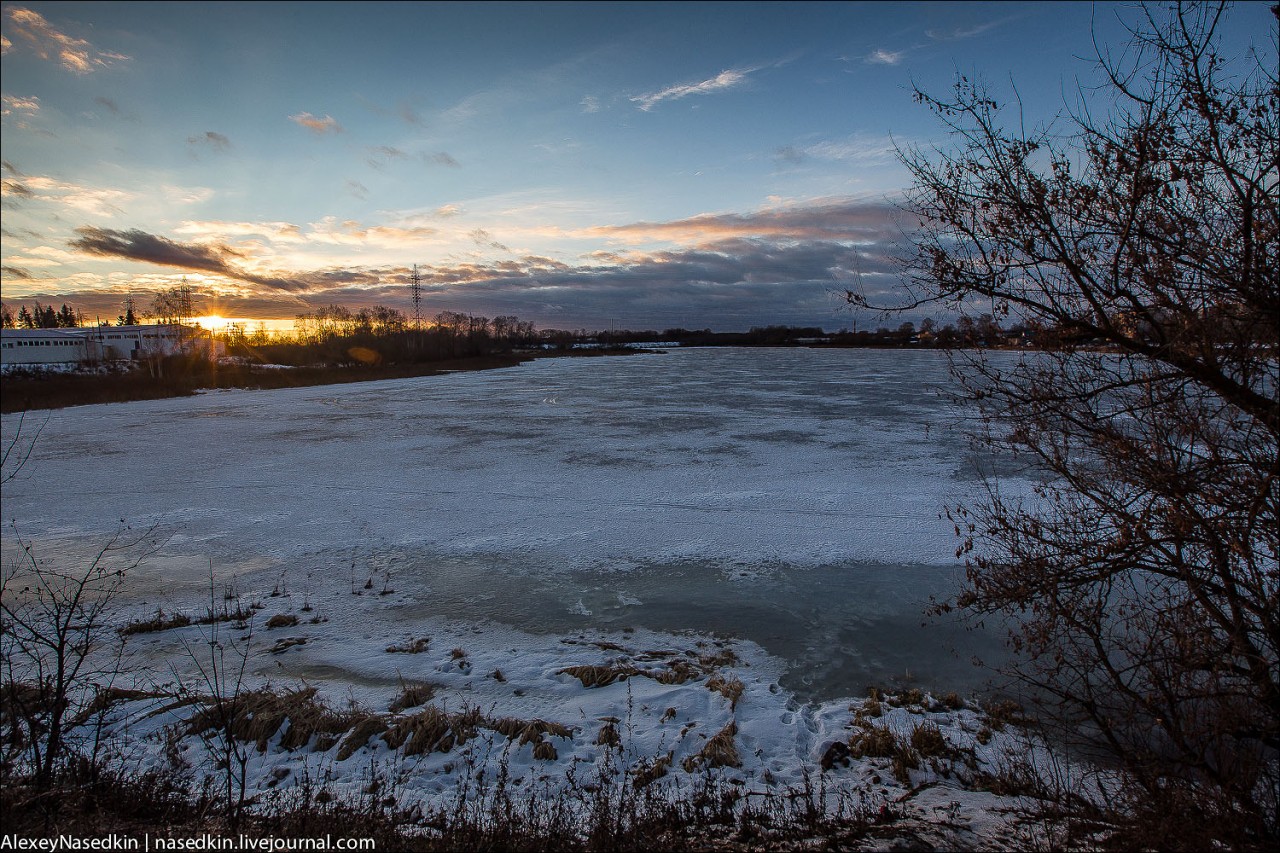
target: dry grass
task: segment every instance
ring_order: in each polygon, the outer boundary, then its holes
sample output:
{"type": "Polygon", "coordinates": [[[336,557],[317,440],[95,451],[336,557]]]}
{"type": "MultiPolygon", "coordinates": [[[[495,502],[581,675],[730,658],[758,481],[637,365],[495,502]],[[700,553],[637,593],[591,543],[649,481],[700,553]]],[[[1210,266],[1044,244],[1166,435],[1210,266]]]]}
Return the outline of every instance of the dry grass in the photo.
{"type": "Polygon", "coordinates": [[[427,683],[405,685],[403,690],[392,702],[389,707],[390,712],[396,713],[425,704],[433,698],[437,686],[427,683]]]}
{"type": "Polygon", "coordinates": [[[932,757],[945,755],[950,751],[947,743],[940,729],[932,723],[924,723],[913,730],[910,739],[911,747],[923,757],[932,757]]]}
{"type": "Polygon", "coordinates": [[[578,679],[587,688],[602,687],[635,675],[643,674],[642,671],[632,666],[610,665],[582,665],[572,666],[559,670],[556,674],[567,674],[578,679]]]}
{"type": "Polygon", "coordinates": [[[708,689],[721,694],[730,701],[731,709],[736,709],[737,704],[745,689],[744,683],[736,677],[726,678],[718,673],[707,680],[706,685],[708,689]]]}
{"type": "Polygon", "coordinates": [[[166,616],[162,609],[157,609],[155,616],[150,619],[131,622],[120,629],[119,633],[123,636],[128,636],[145,633],[151,633],[189,626],[192,621],[189,616],[180,613],[166,616]]]}
{"type": "Polygon", "coordinates": [[[400,645],[390,645],[384,650],[388,653],[396,653],[417,654],[422,653],[428,650],[429,642],[429,638],[424,637],[420,638],[412,639],[405,643],[400,645]]]}
{"type": "Polygon", "coordinates": [[[379,715],[370,714],[359,719],[343,739],[336,756],[338,761],[344,761],[367,744],[372,737],[383,734],[387,731],[387,720],[379,715]]]}
{"type": "Polygon", "coordinates": [[[266,628],[271,629],[296,626],[299,620],[297,616],[292,614],[276,614],[268,619],[266,623],[266,628]]]}
{"type": "Polygon", "coordinates": [[[476,736],[477,730],[483,719],[478,710],[470,709],[452,714],[445,712],[434,706],[428,706],[414,715],[397,721],[383,735],[384,741],[393,749],[403,748],[404,756],[410,756],[435,752],[447,753],[457,746],[476,736]]]}
{"type": "Polygon", "coordinates": [[[355,714],[335,712],[316,698],[316,688],[308,687],[279,693],[269,687],[244,693],[230,698],[205,700],[200,710],[187,721],[187,734],[229,732],[236,740],[254,743],[259,752],[265,752],[269,741],[287,721],[289,725],[281,737],[280,747],[291,750],[308,745],[315,734],[337,736],[350,730],[356,720],[355,714]]]}
{"type": "Polygon", "coordinates": [[[667,775],[668,768],[672,765],[673,753],[669,752],[663,756],[658,756],[649,761],[641,761],[632,772],[631,779],[634,789],[643,789],[657,780],[667,775]]]}
{"type": "Polygon", "coordinates": [[[857,758],[866,757],[892,757],[898,745],[896,735],[885,726],[871,725],[850,736],[848,743],[852,755],[857,758]]]}
{"type": "Polygon", "coordinates": [[[621,738],[615,723],[611,722],[605,722],[597,736],[595,745],[615,747],[620,746],[621,742],[621,738]]]}
{"type": "Polygon", "coordinates": [[[304,637],[290,637],[278,640],[274,646],[269,651],[273,654],[280,654],[296,646],[305,645],[308,639],[304,637]]]}
{"type": "Polygon", "coordinates": [[[734,739],[737,731],[736,722],[731,720],[723,729],[710,739],[696,755],[686,757],[682,765],[686,772],[693,773],[701,767],[713,768],[720,767],[741,767],[741,761],[734,739]]]}

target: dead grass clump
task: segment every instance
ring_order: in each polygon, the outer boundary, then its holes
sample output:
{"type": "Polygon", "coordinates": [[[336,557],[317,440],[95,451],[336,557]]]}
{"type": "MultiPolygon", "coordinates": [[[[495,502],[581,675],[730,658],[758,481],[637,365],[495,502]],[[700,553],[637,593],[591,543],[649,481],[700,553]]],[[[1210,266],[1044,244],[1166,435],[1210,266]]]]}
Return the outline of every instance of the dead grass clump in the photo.
{"type": "Polygon", "coordinates": [[[424,637],[409,640],[408,642],[398,645],[394,644],[385,648],[386,653],[395,653],[418,654],[427,651],[429,644],[429,638],[424,637]]]}
{"type": "Polygon", "coordinates": [[[999,700],[983,706],[988,725],[995,731],[1002,731],[1006,725],[1022,725],[1026,723],[1021,705],[1011,700],[999,700]]]}
{"type": "Polygon", "coordinates": [[[965,707],[965,702],[956,692],[947,692],[941,699],[942,704],[947,708],[951,710],[959,710],[965,707]]]}
{"type": "Polygon", "coordinates": [[[455,714],[449,714],[434,706],[428,706],[420,712],[410,717],[401,719],[383,734],[383,738],[391,748],[396,749],[403,746],[405,757],[435,751],[446,753],[475,736],[482,719],[479,711],[471,709],[455,714]]]}
{"type": "Polygon", "coordinates": [[[862,730],[854,733],[849,740],[850,753],[856,758],[869,757],[892,757],[897,747],[897,737],[891,730],[884,726],[872,725],[862,730]]]}
{"type": "Polygon", "coordinates": [[[665,755],[656,757],[650,762],[641,761],[631,773],[632,784],[634,788],[638,790],[646,787],[662,777],[666,776],[673,759],[673,753],[669,752],[665,755]]]}
{"type": "Polygon", "coordinates": [[[707,669],[713,669],[737,666],[740,662],[738,656],[730,649],[725,648],[717,652],[699,655],[698,660],[701,666],[707,669]]]}
{"type": "Polygon", "coordinates": [[[403,690],[392,702],[389,707],[390,712],[395,713],[424,704],[432,699],[436,689],[435,685],[423,683],[419,684],[406,685],[403,690]]]}
{"type": "Polygon", "coordinates": [[[900,745],[893,755],[893,769],[895,776],[902,785],[911,785],[910,771],[919,768],[919,754],[911,747],[904,745],[900,745]]]}
{"type": "Polygon", "coordinates": [[[365,745],[375,735],[383,733],[387,730],[387,721],[379,715],[370,714],[359,719],[343,739],[336,756],[338,761],[344,761],[365,745]]]}
{"type": "Polygon", "coordinates": [[[918,706],[923,704],[924,700],[924,692],[918,688],[912,688],[901,692],[890,695],[887,700],[889,704],[895,707],[910,706],[918,706]]]}
{"type": "Polygon", "coordinates": [[[620,745],[621,741],[620,735],[615,724],[611,722],[606,722],[602,727],[595,741],[595,745],[616,747],[620,745]]]}
{"type": "Polygon", "coordinates": [[[313,736],[317,738],[316,749],[323,751],[328,750],[337,742],[338,736],[348,732],[356,722],[364,717],[362,712],[343,712],[334,710],[315,698],[315,688],[307,688],[300,691],[292,691],[287,710],[288,727],[280,739],[281,748],[291,750],[301,748],[310,743],[313,736]]]}
{"type": "Polygon", "coordinates": [[[233,611],[225,606],[219,612],[209,609],[204,616],[196,620],[198,625],[214,624],[226,621],[235,622],[248,622],[254,615],[253,608],[246,609],[238,605],[233,611]]]}
{"type": "Polygon", "coordinates": [[[669,662],[667,669],[641,673],[650,677],[659,683],[668,685],[677,684],[682,684],[700,677],[703,674],[686,659],[680,658],[669,662]]]}
{"type": "Polygon", "coordinates": [[[638,674],[642,674],[640,670],[630,666],[610,665],[582,665],[568,667],[558,671],[557,674],[567,674],[578,679],[587,688],[602,687],[638,674]]]}
{"type": "Polygon", "coordinates": [[[278,640],[274,646],[269,651],[273,654],[280,654],[295,646],[305,645],[308,639],[304,637],[290,637],[278,640]]]}
{"type": "Polygon", "coordinates": [[[192,623],[190,617],[180,613],[166,616],[162,609],[158,608],[155,616],[150,619],[131,622],[122,627],[119,632],[123,636],[127,636],[145,633],[150,633],[188,626],[192,623]]]}
{"type": "Polygon", "coordinates": [[[499,719],[495,721],[485,721],[481,723],[484,727],[489,728],[505,736],[510,740],[519,740],[521,745],[540,742],[545,734],[557,737],[572,738],[572,730],[562,724],[538,719],[527,721],[509,717],[499,719]]]}
{"type": "Polygon", "coordinates": [[[236,740],[254,743],[259,752],[265,752],[269,741],[287,721],[288,726],[280,740],[280,747],[291,750],[306,746],[316,734],[321,736],[316,748],[329,749],[340,735],[351,728],[356,718],[353,714],[336,712],[316,698],[316,688],[308,687],[279,693],[268,687],[229,698],[204,700],[203,707],[187,721],[188,734],[200,734],[208,732],[229,732],[236,740]]]}
{"type": "Polygon", "coordinates": [[[292,614],[276,614],[266,621],[266,629],[297,626],[299,620],[297,616],[292,614]]]}
{"type": "Polygon", "coordinates": [[[100,713],[106,712],[118,704],[139,699],[156,697],[162,694],[148,691],[119,688],[110,686],[98,690],[89,704],[71,720],[73,726],[80,726],[100,713]]]}
{"type": "Polygon", "coordinates": [[[941,756],[948,752],[948,745],[940,729],[932,723],[926,723],[915,728],[912,732],[910,739],[911,747],[922,756],[927,757],[941,756]]]}
{"type": "Polygon", "coordinates": [[[706,687],[710,690],[720,693],[731,702],[731,709],[735,709],[738,701],[744,692],[745,686],[743,682],[736,677],[727,679],[718,673],[707,680],[706,687]]]}
{"type": "Polygon", "coordinates": [[[721,767],[741,767],[741,760],[734,741],[737,729],[736,722],[731,720],[724,728],[708,741],[697,755],[687,757],[682,764],[686,772],[693,773],[701,766],[710,768],[721,767]]]}
{"type": "Polygon", "coordinates": [[[553,744],[544,740],[540,740],[534,745],[533,752],[533,757],[538,760],[556,760],[558,757],[558,753],[553,744]]]}
{"type": "Polygon", "coordinates": [[[288,715],[292,703],[296,701],[304,702],[314,696],[315,687],[278,694],[270,686],[258,690],[246,692],[233,697],[207,699],[203,706],[188,722],[188,734],[198,734],[208,732],[229,732],[237,741],[254,742],[259,752],[266,752],[268,740],[280,729],[288,715]]]}

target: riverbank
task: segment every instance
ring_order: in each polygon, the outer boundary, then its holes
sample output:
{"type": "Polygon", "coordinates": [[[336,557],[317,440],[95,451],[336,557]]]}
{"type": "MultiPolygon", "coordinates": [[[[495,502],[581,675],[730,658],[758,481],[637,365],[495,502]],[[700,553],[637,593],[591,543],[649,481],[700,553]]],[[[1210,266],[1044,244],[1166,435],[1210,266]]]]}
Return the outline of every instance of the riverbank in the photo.
{"type": "Polygon", "coordinates": [[[615,348],[606,349],[541,352],[531,351],[414,363],[295,366],[257,364],[228,360],[220,362],[171,358],[152,365],[135,364],[103,365],[90,368],[67,369],[38,366],[6,370],[0,377],[0,413],[59,409],[74,406],[186,397],[208,390],[239,388],[261,390],[305,387],[433,376],[452,373],[509,368],[539,358],[631,354],[641,350],[615,348]]]}

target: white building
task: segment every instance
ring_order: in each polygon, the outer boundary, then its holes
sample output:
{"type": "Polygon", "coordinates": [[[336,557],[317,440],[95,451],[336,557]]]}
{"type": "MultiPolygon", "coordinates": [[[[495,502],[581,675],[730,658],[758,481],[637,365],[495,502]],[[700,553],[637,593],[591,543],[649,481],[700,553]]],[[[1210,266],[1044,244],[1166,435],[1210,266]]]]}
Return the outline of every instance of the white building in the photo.
{"type": "Polygon", "coordinates": [[[211,357],[219,356],[226,350],[222,343],[213,339],[209,331],[185,326],[157,324],[158,325],[101,326],[66,329],[0,329],[0,365],[29,364],[68,364],[141,359],[150,356],[164,356],[183,352],[198,353],[211,357]]]}

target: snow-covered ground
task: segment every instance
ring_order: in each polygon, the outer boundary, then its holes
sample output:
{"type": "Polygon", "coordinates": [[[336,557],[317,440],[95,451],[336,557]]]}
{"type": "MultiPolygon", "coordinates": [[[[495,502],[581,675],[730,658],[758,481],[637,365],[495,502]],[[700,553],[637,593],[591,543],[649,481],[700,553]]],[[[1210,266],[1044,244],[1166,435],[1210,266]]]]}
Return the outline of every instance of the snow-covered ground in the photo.
{"type": "MultiPolygon", "coordinates": [[[[635,757],[673,753],[676,768],[733,720],[743,784],[798,784],[831,740],[849,737],[853,698],[875,683],[973,694],[984,682],[970,658],[999,656],[999,637],[923,619],[930,597],[952,592],[960,569],[942,506],[975,495],[979,461],[961,435],[966,416],[937,393],[946,380],[945,357],[918,351],[692,349],[612,358],[538,360],[513,369],[267,392],[227,391],[180,399],[67,409],[25,419],[23,435],[42,429],[26,466],[4,489],[6,560],[20,535],[52,562],[81,559],[123,524],[155,531],[163,545],[130,574],[121,622],[163,612],[203,615],[211,602],[261,605],[251,631],[221,630],[250,644],[249,671],[287,686],[304,679],[332,701],[384,710],[405,683],[431,682],[442,708],[477,708],[489,717],[552,720],[574,729],[572,738],[555,740],[557,761],[534,760],[528,743],[516,763],[533,782],[600,753],[598,730],[612,716],[635,757]],[[565,668],[609,664],[645,671],[604,687],[587,688],[565,668]],[[709,663],[689,679],[669,683],[654,676],[673,656],[709,663]],[[744,683],[737,703],[706,686],[715,671],[744,683]],[[264,622],[277,613],[299,617],[298,625],[268,630],[264,622]],[[424,637],[425,651],[389,653],[424,637]]],[[[209,628],[190,627],[130,638],[130,665],[154,686],[191,678],[209,628]]],[[[410,762],[377,740],[335,772],[333,755],[262,757],[261,762],[328,760],[333,778],[356,779],[374,754],[393,762],[419,792],[452,789],[457,761],[441,753],[410,762]]],[[[979,722],[970,710],[935,712],[934,722],[970,747],[979,722]]],[[[865,767],[844,772],[849,790],[875,789],[865,767]]],[[[888,723],[906,737],[923,717],[902,712],[888,723]]],[[[3,417],[6,446],[18,432],[17,416],[3,417]]],[[[1002,487],[1024,489],[1026,483],[1005,469],[1002,487]]],[[[165,720],[132,724],[140,737],[165,720]]],[[[510,746],[493,734],[491,758],[510,746]]]]}

